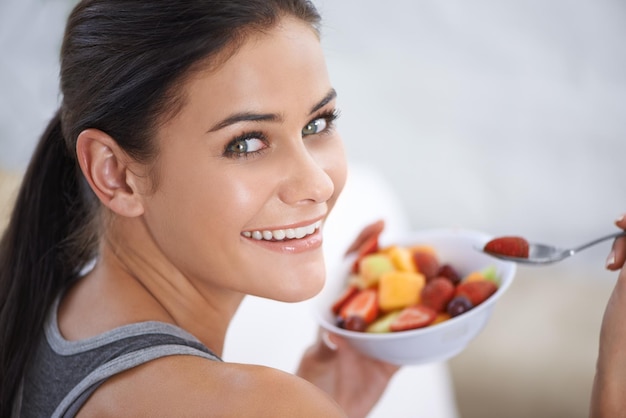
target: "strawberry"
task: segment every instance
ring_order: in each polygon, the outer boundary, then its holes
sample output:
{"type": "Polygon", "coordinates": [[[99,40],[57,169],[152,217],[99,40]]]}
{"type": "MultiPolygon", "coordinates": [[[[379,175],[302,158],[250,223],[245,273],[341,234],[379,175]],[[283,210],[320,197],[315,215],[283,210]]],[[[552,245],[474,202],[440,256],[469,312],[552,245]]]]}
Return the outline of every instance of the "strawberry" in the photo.
{"type": "Polygon", "coordinates": [[[343,294],[336,300],[332,306],[332,311],[335,315],[339,314],[343,306],[354,296],[358,293],[359,289],[353,285],[349,285],[345,290],[343,294]]]}
{"type": "Polygon", "coordinates": [[[473,306],[477,306],[498,290],[498,288],[496,284],[488,280],[477,280],[479,281],[463,282],[456,287],[455,296],[465,296],[471,302],[473,306]]]}
{"type": "Polygon", "coordinates": [[[528,258],[529,254],[529,245],[527,240],[521,237],[515,236],[504,236],[502,237],[498,237],[491,240],[484,245],[484,251],[492,254],[522,258],[528,258]]]}
{"type": "Polygon", "coordinates": [[[428,280],[436,276],[438,272],[440,267],[439,260],[433,252],[422,250],[415,250],[413,253],[413,261],[418,271],[423,274],[426,278],[428,280]]]}
{"type": "Polygon", "coordinates": [[[421,304],[431,308],[437,312],[443,312],[450,301],[454,296],[455,292],[455,287],[449,279],[442,277],[436,277],[426,283],[421,292],[421,304]]]}
{"type": "Polygon", "coordinates": [[[376,289],[372,288],[366,288],[368,289],[361,290],[349,299],[340,310],[339,316],[345,320],[350,317],[356,316],[362,318],[367,326],[376,319],[378,315],[378,293],[376,289]]]}
{"type": "Polygon", "coordinates": [[[396,319],[390,324],[390,330],[394,332],[420,328],[427,326],[434,322],[438,314],[432,309],[419,303],[418,305],[413,305],[403,309],[396,319]]]}

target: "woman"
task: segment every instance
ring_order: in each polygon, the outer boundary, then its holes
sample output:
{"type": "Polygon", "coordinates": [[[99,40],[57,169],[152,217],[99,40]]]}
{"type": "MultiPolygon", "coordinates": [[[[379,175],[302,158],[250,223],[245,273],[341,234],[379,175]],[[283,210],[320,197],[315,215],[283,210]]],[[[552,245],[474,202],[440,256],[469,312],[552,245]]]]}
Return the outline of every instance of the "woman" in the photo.
{"type": "Polygon", "coordinates": [[[222,362],[220,357],[229,323],[246,293],[282,301],[302,301],[315,295],[324,283],[321,228],[344,185],[346,168],[341,141],[332,124],[337,115],[336,93],[328,77],[317,31],[320,16],[307,0],[175,1],[87,0],[78,4],[69,18],[61,53],[61,107],[42,136],[25,176],[12,217],[0,246],[0,385],[1,416],[139,416],[365,416],[379,398],[398,367],[364,358],[336,336],[330,345],[319,342],[304,355],[297,377],[265,367],[222,362]]]}

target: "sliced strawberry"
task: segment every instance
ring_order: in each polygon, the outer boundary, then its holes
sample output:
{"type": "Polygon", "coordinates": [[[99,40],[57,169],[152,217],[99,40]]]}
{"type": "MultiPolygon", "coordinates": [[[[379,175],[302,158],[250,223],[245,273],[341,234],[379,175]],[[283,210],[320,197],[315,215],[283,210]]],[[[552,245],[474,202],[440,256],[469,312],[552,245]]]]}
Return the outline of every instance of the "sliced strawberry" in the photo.
{"type": "Polygon", "coordinates": [[[343,306],[354,296],[358,293],[359,289],[353,285],[349,285],[345,290],[343,294],[334,302],[331,309],[334,314],[337,315],[339,314],[343,306]]]}
{"type": "Polygon", "coordinates": [[[455,294],[455,287],[450,280],[444,277],[436,277],[427,282],[421,292],[421,304],[422,304],[433,309],[439,313],[445,311],[447,305],[454,296],[455,294]]]}
{"type": "Polygon", "coordinates": [[[377,318],[378,312],[378,299],[377,290],[372,288],[366,288],[368,289],[361,290],[348,301],[340,310],[339,316],[344,319],[355,316],[362,318],[365,322],[365,324],[370,324],[377,318]]]}
{"type": "Polygon", "coordinates": [[[419,328],[427,326],[434,322],[437,316],[437,312],[426,306],[420,304],[418,305],[413,305],[403,309],[396,319],[390,324],[390,330],[394,332],[419,328]]]}
{"type": "Polygon", "coordinates": [[[488,280],[477,280],[479,281],[463,282],[456,287],[455,296],[464,296],[475,306],[480,304],[497,291],[498,288],[496,284],[488,280]]]}
{"type": "Polygon", "coordinates": [[[362,242],[357,251],[357,257],[352,267],[352,272],[357,274],[358,269],[361,259],[370,254],[375,253],[379,251],[379,234],[375,234],[370,236],[362,242]]]}
{"type": "Polygon", "coordinates": [[[498,237],[491,240],[484,245],[484,251],[489,253],[511,257],[528,258],[529,254],[529,245],[527,240],[518,236],[505,236],[501,237],[498,237]]]}

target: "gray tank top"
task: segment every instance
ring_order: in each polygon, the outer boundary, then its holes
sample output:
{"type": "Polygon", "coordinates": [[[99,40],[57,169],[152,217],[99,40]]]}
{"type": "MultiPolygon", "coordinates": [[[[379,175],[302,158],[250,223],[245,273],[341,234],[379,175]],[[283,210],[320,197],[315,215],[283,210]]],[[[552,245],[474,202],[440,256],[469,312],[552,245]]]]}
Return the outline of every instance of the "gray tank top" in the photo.
{"type": "Polygon", "coordinates": [[[222,360],[189,333],[174,325],[153,321],[127,325],[84,340],[76,341],[65,340],[60,333],[57,320],[58,298],[53,305],[46,320],[43,334],[38,345],[34,358],[30,363],[23,378],[14,404],[12,416],[21,418],[42,417],[74,417],[91,394],[110,377],[134,367],[158,358],[174,355],[193,355],[216,361],[222,360]]]}

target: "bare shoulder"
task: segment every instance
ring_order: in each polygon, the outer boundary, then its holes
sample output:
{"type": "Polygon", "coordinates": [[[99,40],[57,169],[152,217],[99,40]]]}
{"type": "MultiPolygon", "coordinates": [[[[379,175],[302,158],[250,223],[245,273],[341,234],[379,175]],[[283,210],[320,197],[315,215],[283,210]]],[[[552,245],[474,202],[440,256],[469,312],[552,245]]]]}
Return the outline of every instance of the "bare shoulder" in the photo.
{"type": "Polygon", "coordinates": [[[253,417],[268,417],[287,416],[332,418],[345,416],[337,405],[327,394],[303,379],[282,371],[262,366],[217,362],[194,356],[171,356],[152,361],[111,378],[96,390],[81,410],[79,416],[102,416],[121,417],[154,416],[253,417]]]}

